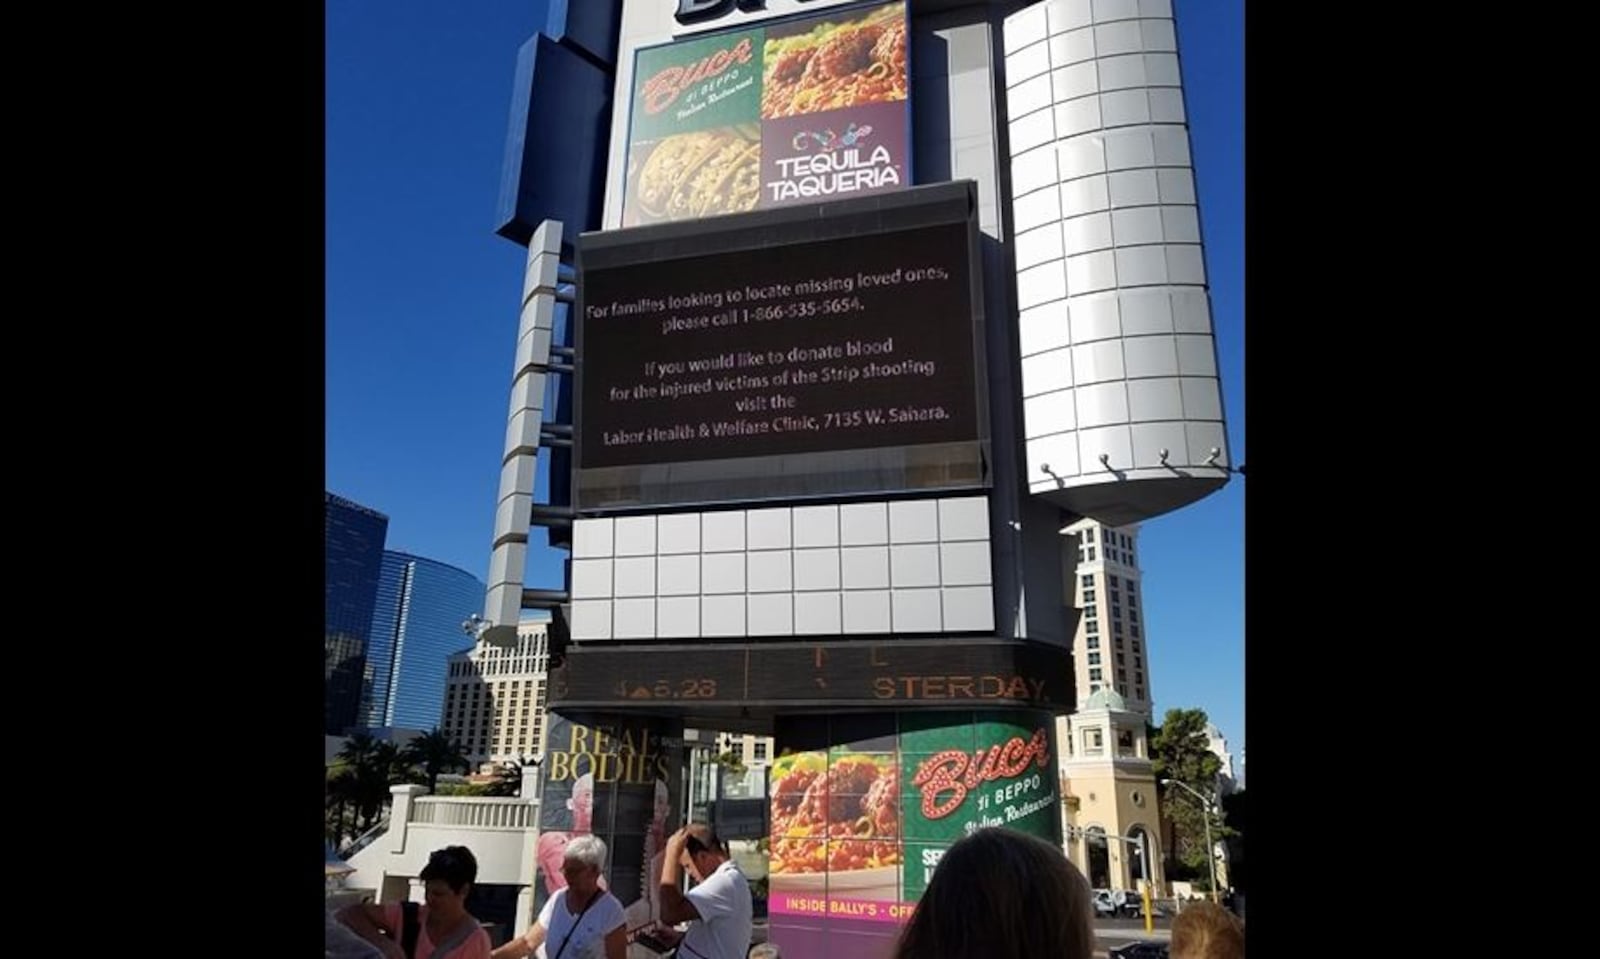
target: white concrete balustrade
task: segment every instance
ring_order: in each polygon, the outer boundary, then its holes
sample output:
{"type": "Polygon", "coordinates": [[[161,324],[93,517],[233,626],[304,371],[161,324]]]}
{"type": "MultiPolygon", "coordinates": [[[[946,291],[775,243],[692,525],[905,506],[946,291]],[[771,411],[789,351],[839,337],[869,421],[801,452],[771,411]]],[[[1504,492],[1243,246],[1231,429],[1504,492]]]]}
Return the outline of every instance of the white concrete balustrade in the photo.
{"type": "Polygon", "coordinates": [[[415,826],[455,827],[495,830],[524,830],[534,826],[537,805],[519,798],[491,797],[442,797],[420,796],[412,802],[410,823],[415,826]]]}
{"type": "Polygon", "coordinates": [[[539,805],[538,798],[427,796],[425,788],[416,784],[391,787],[390,827],[347,861],[356,870],[345,879],[347,888],[373,890],[378,903],[423,898],[417,878],[431,852],[454,844],[468,847],[478,861],[478,884],[522,886],[518,907],[519,929],[531,922],[531,883],[536,867],[534,855],[539,805]]]}

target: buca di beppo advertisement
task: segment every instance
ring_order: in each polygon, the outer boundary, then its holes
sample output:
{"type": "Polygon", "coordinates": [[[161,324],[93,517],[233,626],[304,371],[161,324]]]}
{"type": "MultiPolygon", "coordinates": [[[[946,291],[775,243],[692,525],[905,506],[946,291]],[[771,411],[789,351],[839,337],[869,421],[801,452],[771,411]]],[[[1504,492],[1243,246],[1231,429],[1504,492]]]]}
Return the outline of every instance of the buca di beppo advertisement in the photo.
{"type": "Polygon", "coordinates": [[[1059,841],[1060,810],[1048,715],[1028,713],[905,714],[898,715],[898,730],[894,734],[841,743],[835,740],[825,748],[785,754],[775,760],[771,774],[770,912],[775,916],[811,916],[899,923],[908,918],[944,851],[957,839],[983,826],[999,825],[1059,841]]]}
{"type": "Polygon", "coordinates": [[[636,53],[623,216],[623,227],[687,219],[898,189],[911,184],[906,11],[904,1],[863,7],[855,6],[644,49],[636,53]]]}

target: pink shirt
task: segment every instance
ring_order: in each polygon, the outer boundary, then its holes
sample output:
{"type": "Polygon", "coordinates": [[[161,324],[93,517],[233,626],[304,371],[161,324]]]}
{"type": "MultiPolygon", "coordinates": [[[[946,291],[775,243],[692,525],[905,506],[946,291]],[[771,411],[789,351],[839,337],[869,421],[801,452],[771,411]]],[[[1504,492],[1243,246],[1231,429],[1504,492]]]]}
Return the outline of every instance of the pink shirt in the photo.
{"type": "MultiPolygon", "coordinates": [[[[480,927],[462,944],[436,959],[488,959],[491,951],[491,943],[487,932],[480,927]]],[[[429,909],[427,905],[418,905],[418,920],[420,925],[414,959],[432,959],[435,946],[429,937],[426,925],[429,909]]],[[[385,929],[392,930],[396,942],[400,941],[400,931],[403,926],[403,914],[401,904],[394,902],[383,904],[385,929]]]]}

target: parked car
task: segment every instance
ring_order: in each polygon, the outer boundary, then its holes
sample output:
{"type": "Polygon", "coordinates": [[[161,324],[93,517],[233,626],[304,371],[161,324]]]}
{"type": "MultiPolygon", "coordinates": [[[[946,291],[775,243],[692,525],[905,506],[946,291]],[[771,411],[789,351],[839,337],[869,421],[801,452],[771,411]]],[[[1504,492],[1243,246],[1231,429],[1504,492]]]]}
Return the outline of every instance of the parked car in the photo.
{"type": "Polygon", "coordinates": [[[1094,889],[1092,899],[1095,917],[1114,916],[1118,914],[1118,907],[1113,897],[1113,892],[1108,889],[1094,889]]]}
{"type": "Polygon", "coordinates": [[[1142,894],[1136,890],[1122,890],[1092,889],[1095,915],[1099,917],[1114,917],[1139,918],[1143,916],[1143,903],[1142,894]]]}
{"type": "Polygon", "coordinates": [[[1109,959],[1170,959],[1168,943],[1151,940],[1145,940],[1128,943],[1108,950],[1109,959]]]}
{"type": "Polygon", "coordinates": [[[1113,895],[1113,901],[1117,907],[1119,915],[1131,918],[1143,918],[1143,896],[1138,890],[1117,890],[1113,895]]]}

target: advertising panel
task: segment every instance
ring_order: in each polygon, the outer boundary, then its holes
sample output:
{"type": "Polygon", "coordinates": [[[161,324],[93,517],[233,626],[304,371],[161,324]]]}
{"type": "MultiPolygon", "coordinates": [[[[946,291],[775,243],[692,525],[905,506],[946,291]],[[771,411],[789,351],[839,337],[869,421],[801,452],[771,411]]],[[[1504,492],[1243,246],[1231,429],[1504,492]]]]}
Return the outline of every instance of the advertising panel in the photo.
{"type": "MultiPolygon", "coordinates": [[[[864,946],[864,939],[891,938],[911,915],[943,853],[958,839],[984,826],[1005,826],[1059,843],[1061,815],[1049,714],[1028,712],[902,713],[869,719],[801,720],[798,725],[827,723],[826,743],[779,756],[771,769],[770,908],[773,941],[800,954],[847,955],[864,946]]],[[[807,742],[806,730],[779,731],[779,742],[807,742]]]]}
{"type": "Polygon", "coordinates": [[[577,835],[593,833],[608,843],[608,860],[604,874],[608,889],[624,904],[629,931],[650,928],[659,922],[659,899],[655,879],[660,873],[666,838],[680,826],[681,726],[642,717],[613,725],[585,726],[551,711],[541,772],[543,782],[533,885],[536,910],[567,883],[561,871],[566,844],[577,835]]]}
{"type": "Polygon", "coordinates": [[[766,22],[639,50],[635,58],[622,223],[624,227],[764,209],[833,196],[861,195],[898,189],[911,184],[907,13],[902,1],[766,22]]]}

